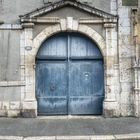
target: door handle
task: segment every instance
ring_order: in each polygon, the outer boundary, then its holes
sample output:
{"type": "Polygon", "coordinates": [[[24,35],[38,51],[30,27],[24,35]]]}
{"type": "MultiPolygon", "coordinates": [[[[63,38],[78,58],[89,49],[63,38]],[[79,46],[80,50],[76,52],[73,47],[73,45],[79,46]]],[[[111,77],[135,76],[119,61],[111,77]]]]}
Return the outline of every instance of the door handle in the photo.
{"type": "Polygon", "coordinates": [[[54,91],[56,88],[54,84],[50,85],[50,91],[54,91]]]}

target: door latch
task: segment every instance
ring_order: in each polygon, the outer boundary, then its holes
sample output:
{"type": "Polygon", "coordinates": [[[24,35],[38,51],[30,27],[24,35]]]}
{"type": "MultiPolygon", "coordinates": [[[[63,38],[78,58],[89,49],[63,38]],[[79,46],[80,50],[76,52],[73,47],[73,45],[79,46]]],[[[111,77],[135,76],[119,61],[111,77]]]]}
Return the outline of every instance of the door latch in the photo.
{"type": "Polygon", "coordinates": [[[54,84],[51,84],[50,87],[50,91],[54,91],[56,88],[54,84]]]}

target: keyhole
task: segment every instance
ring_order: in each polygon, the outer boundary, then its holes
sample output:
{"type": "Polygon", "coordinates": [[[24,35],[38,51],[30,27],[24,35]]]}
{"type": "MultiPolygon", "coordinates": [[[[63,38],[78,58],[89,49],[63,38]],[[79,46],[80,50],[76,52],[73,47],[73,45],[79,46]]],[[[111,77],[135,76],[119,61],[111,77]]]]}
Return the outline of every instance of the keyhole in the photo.
{"type": "Polygon", "coordinates": [[[50,91],[54,91],[56,88],[54,87],[56,86],[52,84],[50,87],[50,91]]]}

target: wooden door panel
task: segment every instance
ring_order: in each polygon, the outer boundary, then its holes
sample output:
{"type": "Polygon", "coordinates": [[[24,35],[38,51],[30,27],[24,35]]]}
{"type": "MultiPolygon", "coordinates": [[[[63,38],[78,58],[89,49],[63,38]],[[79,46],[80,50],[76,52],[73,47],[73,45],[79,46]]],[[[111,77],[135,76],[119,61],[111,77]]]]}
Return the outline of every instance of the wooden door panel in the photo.
{"type": "Polygon", "coordinates": [[[36,85],[36,90],[38,102],[38,110],[39,114],[67,114],[67,78],[66,67],[66,63],[64,62],[41,62],[41,61],[37,64],[36,73],[37,82],[36,85]]]}
{"type": "Polygon", "coordinates": [[[36,96],[38,104],[38,111],[39,115],[67,114],[72,114],[76,115],[81,114],[102,114],[102,110],[104,95],[104,80],[103,59],[102,55],[96,44],[92,40],[85,36],[81,34],[77,33],[58,33],[45,41],[40,48],[37,54],[36,59],[36,96]]]}
{"type": "Polygon", "coordinates": [[[104,89],[103,87],[104,83],[103,72],[103,68],[102,61],[97,61],[91,61],[83,62],[85,61],[80,62],[80,61],[71,62],[70,66],[69,87],[69,113],[72,114],[100,114],[102,111],[102,107],[103,95],[104,89]]]}

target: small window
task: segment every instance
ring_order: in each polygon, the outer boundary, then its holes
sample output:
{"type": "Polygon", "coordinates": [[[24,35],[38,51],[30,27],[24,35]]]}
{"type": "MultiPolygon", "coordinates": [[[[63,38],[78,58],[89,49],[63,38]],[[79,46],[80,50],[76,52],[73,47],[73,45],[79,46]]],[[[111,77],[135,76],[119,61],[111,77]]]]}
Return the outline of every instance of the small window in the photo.
{"type": "Polygon", "coordinates": [[[122,0],[122,5],[125,6],[138,6],[138,0],[122,0]]]}

